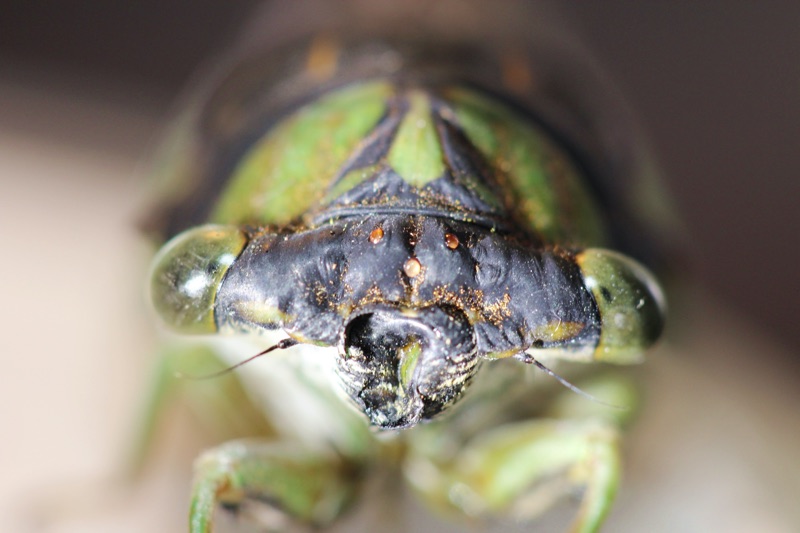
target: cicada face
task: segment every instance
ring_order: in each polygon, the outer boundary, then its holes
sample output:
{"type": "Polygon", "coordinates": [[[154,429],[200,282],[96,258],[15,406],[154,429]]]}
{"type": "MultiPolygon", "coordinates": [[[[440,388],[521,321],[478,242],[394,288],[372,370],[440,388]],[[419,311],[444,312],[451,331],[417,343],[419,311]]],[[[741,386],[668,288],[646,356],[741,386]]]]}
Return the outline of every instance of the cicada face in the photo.
{"type": "Polygon", "coordinates": [[[605,231],[592,195],[582,187],[580,174],[569,158],[534,120],[516,117],[502,104],[478,92],[450,86],[400,86],[385,80],[345,87],[293,113],[252,146],[211,214],[217,225],[187,231],[167,245],[156,265],[152,286],[156,305],[167,322],[185,331],[201,332],[282,329],[298,342],[339,348],[338,371],[344,391],[376,427],[401,429],[431,418],[456,403],[477,371],[479,361],[518,356],[528,352],[581,360],[630,361],[659,337],[662,321],[662,299],[651,274],[628,258],[599,248],[605,231]]]}

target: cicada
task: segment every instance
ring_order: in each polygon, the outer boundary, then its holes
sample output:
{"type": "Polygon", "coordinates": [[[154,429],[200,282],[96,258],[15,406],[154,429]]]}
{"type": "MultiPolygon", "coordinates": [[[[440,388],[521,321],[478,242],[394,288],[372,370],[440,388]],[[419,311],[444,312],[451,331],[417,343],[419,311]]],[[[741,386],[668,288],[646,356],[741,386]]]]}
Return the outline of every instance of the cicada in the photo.
{"type": "MultiPolygon", "coordinates": [[[[165,242],[154,261],[150,282],[152,302],[163,323],[180,334],[205,336],[210,347],[171,350],[185,376],[241,363],[244,356],[216,340],[223,336],[249,340],[249,355],[266,353],[228,376],[182,387],[216,387],[201,410],[218,423],[239,422],[242,437],[205,452],[196,462],[189,522],[192,533],[211,531],[215,513],[259,502],[272,510],[264,525],[277,530],[292,522],[321,528],[336,522],[354,506],[377,471],[390,472],[391,484],[403,478],[423,502],[442,513],[478,518],[536,518],[560,498],[576,494],[580,503],[574,531],[597,531],[608,511],[618,486],[620,429],[633,403],[630,384],[611,367],[637,362],[662,333],[664,300],[653,274],[631,255],[653,261],[643,223],[626,206],[641,169],[601,130],[612,112],[586,96],[593,73],[564,74],[563,57],[519,30],[489,41],[457,30],[458,17],[412,14],[403,24],[376,24],[360,15],[367,3],[318,5],[324,23],[264,51],[249,43],[249,53],[219,69],[186,114],[163,172],[169,193],[150,225],[165,242]],[[601,400],[588,400],[553,380],[556,368],[601,400]],[[451,26],[439,33],[429,27],[434,22],[451,26]]],[[[279,18],[264,35],[282,27],[279,18]]]]}

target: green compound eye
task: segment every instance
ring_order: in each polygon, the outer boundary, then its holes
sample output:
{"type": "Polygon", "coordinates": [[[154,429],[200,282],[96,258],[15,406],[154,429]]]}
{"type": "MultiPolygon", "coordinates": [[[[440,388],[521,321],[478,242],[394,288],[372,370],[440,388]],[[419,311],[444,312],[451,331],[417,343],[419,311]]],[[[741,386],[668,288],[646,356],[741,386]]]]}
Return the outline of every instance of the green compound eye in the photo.
{"type": "Polygon", "coordinates": [[[161,319],[170,327],[181,333],[214,333],[217,329],[214,316],[214,306],[218,289],[227,270],[240,254],[247,242],[247,237],[239,228],[231,226],[206,225],[186,231],[180,234],[164,245],[154,260],[151,277],[151,299],[161,319]]]}
{"type": "Polygon", "coordinates": [[[593,293],[601,318],[601,331],[600,340],[595,351],[595,359],[615,363],[629,363],[639,360],[643,352],[658,339],[664,326],[665,303],[662,291],[652,274],[642,265],[619,253],[601,249],[587,249],[575,257],[581,269],[586,287],[593,293]]]}

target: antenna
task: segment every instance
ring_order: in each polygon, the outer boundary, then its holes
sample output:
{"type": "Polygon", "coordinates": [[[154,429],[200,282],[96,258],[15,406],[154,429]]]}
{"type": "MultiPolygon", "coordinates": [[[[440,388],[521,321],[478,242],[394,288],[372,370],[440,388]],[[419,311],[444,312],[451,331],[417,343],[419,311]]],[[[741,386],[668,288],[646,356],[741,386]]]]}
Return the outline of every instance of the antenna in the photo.
{"type": "Polygon", "coordinates": [[[287,338],[268,348],[234,365],[220,371],[205,375],[198,376],[188,375],[181,372],[176,372],[175,377],[182,379],[187,379],[196,381],[210,379],[219,377],[229,373],[245,364],[250,362],[257,358],[275,350],[281,350],[289,348],[299,343],[297,340],[291,338],[287,338]]]}
{"type": "Polygon", "coordinates": [[[620,410],[627,410],[627,407],[613,404],[603,401],[574,385],[550,369],[534,358],[531,354],[526,352],[518,354],[517,358],[527,364],[532,364],[545,373],[554,378],[566,388],[592,401],[604,406],[620,410]]]}

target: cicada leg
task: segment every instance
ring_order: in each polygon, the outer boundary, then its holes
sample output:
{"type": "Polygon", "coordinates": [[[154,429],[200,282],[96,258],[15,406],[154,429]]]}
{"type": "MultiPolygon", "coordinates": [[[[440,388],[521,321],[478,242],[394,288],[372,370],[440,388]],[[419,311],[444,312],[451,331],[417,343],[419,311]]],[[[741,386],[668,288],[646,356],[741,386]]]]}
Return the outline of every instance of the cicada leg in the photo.
{"type": "MultiPolygon", "coordinates": [[[[594,403],[569,391],[554,400],[553,408],[545,417],[509,423],[491,428],[470,439],[455,453],[443,454],[429,444],[442,441],[435,435],[429,434],[412,446],[406,470],[410,483],[423,499],[441,510],[458,511],[475,518],[510,518],[520,520],[531,520],[541,515],[566,495],[582,494],[579,510],[570,530],[575,533],[589,533],[598,531],[611,507],[617,491],[621,467],[619,448],[620,424],[630,415],[630,411],[617,410],[594,403]],[[587,409],[582,413],[575,407],[583,405],[587,409]]],[[[630,393],[627,383],[619,383],[619,394],[610,396],[612,402],[623,400],[630,393]]],[[[610,391],[616,384],[603,383],[597,388],[610,391]]]]}
{"type": "MultiPolygon", "coordinates": [[[[252,517],[272,530],[282,530],[290,522],[315,526],[330,523],[344,510],[360,483],[360,476],[371,442],[371,434],[362,419],[348,410],[341,416],[334,416],[336,423],[330,440],[312,448],[308,443],[321,441],[295,434],[283,427],[278,431],[274,414],[251,397],[237,374],[217,375],[230,366],[212,346],[195,343],[177,343],[164,350],[160,357],[146,405],[134,456],[134,472],[138,472],[146,459],[168,406],[173,400],[183,402],[216,441],[225,443],[203,453],[195,464],[195,477],[190,515],[190,531],[195,532],[211,532],[215,509],[220,506],[233,510],[253,511],[259,509],[258,502],[267,503],[269,512],[252,517]],[[242,506],[246,501],[257,505],[242,506]]],[[[286,379],[311,395],[283,399],[290,403],[313,401],[329,406],[335,414],[338,405],[324,391],[314,388],[304,367],[277,367],[271,369],[276,380],[286,379]]]]}
{"type": "Polygon", "coordinates": [[[207,533],[211,531],[215,509],[219,504],[234,510],[247,500],[265,503],[275,512],[268,516],[266,526],[271,530],[282,530],[290,519],[315,526],[324,526],[335,520],[351,501],[359,483],[360,471],[356,465],[337,453],[312,450],[283,441],[242,440],[229,442],[204,453],[195,464],[195,476],[190,513],[190,533],[207,533]]]}

